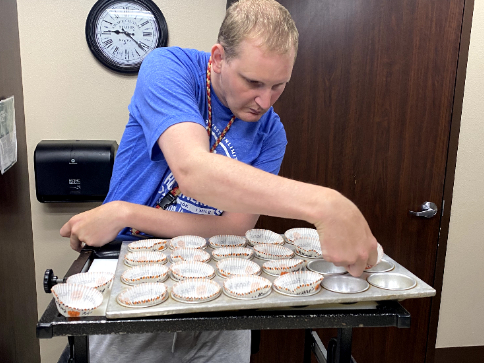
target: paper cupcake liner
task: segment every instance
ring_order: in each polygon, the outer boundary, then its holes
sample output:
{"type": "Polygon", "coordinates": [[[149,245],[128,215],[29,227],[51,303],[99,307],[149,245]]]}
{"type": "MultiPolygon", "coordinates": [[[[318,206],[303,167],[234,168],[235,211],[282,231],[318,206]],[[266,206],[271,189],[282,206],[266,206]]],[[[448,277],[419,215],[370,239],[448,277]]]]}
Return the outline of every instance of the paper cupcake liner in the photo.
{"type": "Polygon", "coordinates": [[[166,285],[163,283],[146,283],[137,285],[124,290],[117,295],[116,299],[119,304],[126,307],[145,307],[157,305],[165,301],[168,296],[168,291],[166,285]]]}
{"type": "Polygon", "coordinates": [[[170,270],[172,278],[176,280],[195,279],[212,279],[215,275],[215,271],[213,267],[209,264],[195,261],[184,261],[175,263],[170,266],[170,270]]]}
{"type": "Polygon", "coordinates": [[[224,278],[237,275],[257,275],[261,273],[261,267],[256,263],[245,259],[235,258],[229,258],[221,260],[217,264],[217,270],[220,276],[224,278]]]}
{"type": "Polygon", "coordinates": [[[195,248],[202,249],[206,248],[207,243],[204,237],[189,235],[183,235],[185,236],[180,236],[172,238],[170,241],[169,245],[170,249],[181,248],[195,248]]]}
{"type": "Polygon", "coordinates": [[[172,298],[177,301],[187,303],[198,303],[210,301],[216,299],[221,293],[221,289],[220,285],[213,281],[208,279],[186,279],[188,280],[181,281],[173,285],[171,295],[172,298]]]}
{"type": "Polygon", "coordinates": [[[230,247],[242,247],[246,246],[247,242],[246,238],[242,236],[230,235],[218,235],[210,238],[209,239],[209,244],[212,248],[217,249],[215,248],[230,247]]]}
{"type": "Polygon", "coordinates": [[[194,248],[175,248],[170,256],[170,258],[173,263],[185,261],[190,261],[207,262],[211,259],[211,255],[207,252],[200,249],[194,248]]]}
{"type": "Polygon", "coordinates": [[[274,276],[278,276],[287,273],[297,271],[303,269],[305,265],[305,261],[300,259],[283,259],[279,260],[273,260],[265,262],[262,267],[263,271],[268,274],[274,276]]]}
{"type": "Polygon", "coordinates": [[[248,243],[252,246],[262,243],[266,243],[282,245],[284,244],[284,240],[282,236],[272,231],[264,229],[251,229],[246,232],[246,236],[248,243]]]}
{"type": "Polygon", "coordinates": [[[145,240],[140,240],[132,242],[128,244],[128,251],[130,252],[145,251],[162,251],[166,249],[167,241],[168,240],[162,239],[143,239],[145,240]]]}
{"type": "Polygon", "coordinates": [[[59,312],[66,317],[80,317],[89,315],[103,303],[103,294],[94,288],[84,285],[69,283],[61,283],[53,286],[51,290],[53,294],[55,302],[59,312]]]}
{"type": "Polygon", "coordinates": [[[168,269],[165,265],[157,264],[149,264],[143,265],[135,266],[125,271],[121,276],[121,281],[126,284],[131,285],[137,285],[142,283],[157,282],[161,282],[165,281],[168,277],[168,269]]]}
{"type": "Polygon", "coordinates": [[[103,294],[107,290],[114,277],[114,274],[110,272],[92,272],[88,272],[75,274],[69,277],[66,282],[69,283],[84,285],[94,288],[103,294]]]}
{"type": "Polygon", "coordinates": [[[243,247],[222,247],[214,250],[212,253],[213,258],[218,261],[223,259],[230,258],[239,258],[248,259],[248,260],[252,259],[254,255],[254,251],[252,249],[243,247]]]}
{"type": "Polygon", "coordinates": [[[224,281],[223,288],[226,295],[233,298],[238,299],[250,300],[263,298],[270,294],[272,285],[271,281],[263,277],[251,275],[246,275],[244,276],[235,276],[231,277],[224,281]]]}
{"type": "Polygon", "coordinates": [[[167,261],[167,257],[164,253],[160,252],[148,251],[140,251],[138,252],[129,252],[125,255],[124,262],[128,266],[135,266],[139,265],[156,263],[159,264],[165,264],[167,261]]]}
{"type": "Polygon", "coordinates": [[[323,276],[315,272],[309,271],[300,271],[298,272],[292,272],[281,276],[275,279],[273,283],[274,287],[277,291],[296,296],[305,296],[313,294],[318,292],[321,288],[321,281],[323,280],[323,276]]]}
{"type": "Polygon", "coordinates": [[[254,252],[256,257],[260,259],[266,260],[283,259],[289,259],[294,257],[294,253],[291,249],[279,245],[267,244],[259,244],[254,247],[254,252]]]}
{"type": "Polygon", "coordinates": [[[294,241],[294,245],[296,246],[296,253],[305,257],[316,258],[322,258],[322,253],[320,244],[319,239],[305,238],[299,238],[294,241]]]}
{"type": "Polygon", "coordinates": [[[310,238],[319,239],[319,237],[318,233],[316,229],[308,228],[293,228],[288,230],[284,233],[284,237],[285,237],[287,242],[291,244],[294,244],[294,240],[301,238],[310,238]]]}

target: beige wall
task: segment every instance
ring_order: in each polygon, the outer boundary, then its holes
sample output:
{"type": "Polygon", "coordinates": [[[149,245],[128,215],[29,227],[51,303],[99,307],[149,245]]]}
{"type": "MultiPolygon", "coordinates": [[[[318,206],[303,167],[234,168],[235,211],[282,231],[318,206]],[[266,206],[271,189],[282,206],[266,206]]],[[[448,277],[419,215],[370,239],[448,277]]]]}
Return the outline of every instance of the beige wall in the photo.
{"type": "Polygon", "coordinates": [[[474,346],[484,345],[484,314],[483,310],[484,292],[484,283],[481,277],[484,255],[484,127],[484,19],[484,1],[476,0],[473,18],[463,106],[452,206],[444,278],[437,342],[437,347],[474,346]]]}
{"type": "MultiPolygon", "coordinates": [[[[32,216],[38,299],[39,317],[43,312],[52,296],[43,292],[42,281],[44,270],[51,267],[57,276],[63,276],[77,254],[70,249],[68,241],[59,235],[59,229],[70,217],[98,204],[74,204],[64,205],[42,204],[37,201],[35,195],[34,172],[32,163],[35,147],[42,139],[103,139],[119,141],[128,118],[127,108],[135,86],[136,77],[115,74],[99,64],[90,53],[86,42],[84,32],[86,17],[95,1],[17,0],[22,65],[30,181],[32,204],[32,216]]],[[[219,27],[225,13],[226,0],[154,0],[166,18],[169,34],[169,44],[209,51],[216,40],[219,27]]],[[[63,348],[67,343],[67,338],[57,338],[49,340],[41,340],[42,362],[56,362],[63,348]]]]}
{"type": "MultiPolygon", "coordinates": [[[[44,270],[51,267],[58,276],[63,275],[77,255],[68,247],[68,241],[59,236],[59,228],[72,216],[97,204],[48,205],[39,203],[35,198],[34,172],[32,163],[35,147],[42,139],[107,139],[119,141],[128,117],[127,107],[134,89],[136,78],[112,73],[95,61],[86,44],[84,33],[85,18],[95,1],[43,1],[17,0],[22,63],[32,208],[39,316],[43,312],[52,296],[43,293],[42,282],[44,270]]],[[[437,347],[473,345],[484,345],[484,331],[482,301],[484,297],[483,284],[479,282],[467,283],[469,276],[476,276],[479,263],[484,257],[484,213],[479,207],[483,205],[482,181],[484,177],[484,147],[479,140],[484,140],[484,129],[480,127],[480,116],[484,114],[484,104],[481,100],[484,88],[484,3],[476,0],[469,58],[455,185],[442,303],[437,342],[437,347]]],[[[226,0],[154,0],[166,17],[169,30],[170,44],[196,48],[208,51],[216,38],[217,32],[225,11],[226,0]]],[[[40,340],[43,362],[55,362],[67,340],[63,337],[50,340],[40,340]]]]}

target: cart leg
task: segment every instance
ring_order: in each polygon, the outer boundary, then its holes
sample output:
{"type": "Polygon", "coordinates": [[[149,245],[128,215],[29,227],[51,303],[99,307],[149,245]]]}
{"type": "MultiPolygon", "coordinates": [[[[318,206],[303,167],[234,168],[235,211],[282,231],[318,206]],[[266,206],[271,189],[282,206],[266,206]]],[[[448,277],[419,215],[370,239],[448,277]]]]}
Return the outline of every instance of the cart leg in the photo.
{"type": "Polygon", "coordinates": [[[70,347],[70,354],[69,363],[89,363],[89,336],[69,336],[68,339],[70,347]]]}
{"type": "Polygon", "coordinates": [[[352,339],[352,328],[339,328],[337,338],[332,338],[328,345],[328,352],[327,359],[329,363],[351,363],[355,362],[351,355],[352,339]]]}

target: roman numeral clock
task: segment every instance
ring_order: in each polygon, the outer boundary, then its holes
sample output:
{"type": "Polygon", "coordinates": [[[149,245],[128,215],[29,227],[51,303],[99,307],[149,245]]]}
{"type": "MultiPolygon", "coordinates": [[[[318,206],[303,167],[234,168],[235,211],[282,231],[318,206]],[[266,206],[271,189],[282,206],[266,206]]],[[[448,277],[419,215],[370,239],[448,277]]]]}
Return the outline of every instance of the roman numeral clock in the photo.
{"type": "Polygon", "coordinates": [[[143,60],[150,51],[158,47],[167,46],[168,36],[167,25],[163,14],[154,2],[150,0],[99,0],[93,6],[87,18],[85,32],[88,45],[94,56],[104,65],[114,71],[125,73],[137,73],[143,60]]]}

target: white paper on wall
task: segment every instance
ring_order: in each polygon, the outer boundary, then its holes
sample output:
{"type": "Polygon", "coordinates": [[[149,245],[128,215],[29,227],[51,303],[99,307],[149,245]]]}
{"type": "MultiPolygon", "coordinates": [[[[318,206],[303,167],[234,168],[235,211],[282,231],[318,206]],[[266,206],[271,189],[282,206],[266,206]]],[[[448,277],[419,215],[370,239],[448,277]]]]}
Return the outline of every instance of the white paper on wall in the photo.
{"type": "Polygon", "coordinates": [[[0,101],[0,171],[2,175],[17,162],[17,149],[16,128],[15,119],[14,96],[0,101]]]}

